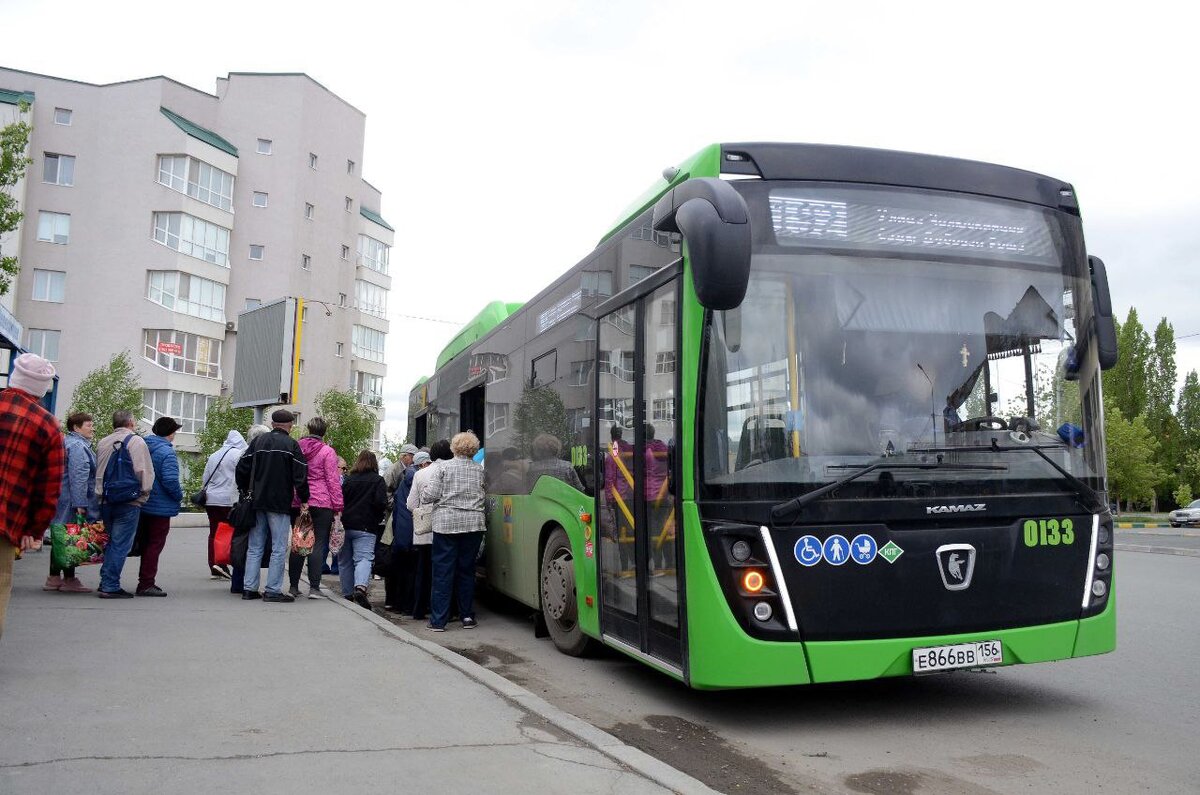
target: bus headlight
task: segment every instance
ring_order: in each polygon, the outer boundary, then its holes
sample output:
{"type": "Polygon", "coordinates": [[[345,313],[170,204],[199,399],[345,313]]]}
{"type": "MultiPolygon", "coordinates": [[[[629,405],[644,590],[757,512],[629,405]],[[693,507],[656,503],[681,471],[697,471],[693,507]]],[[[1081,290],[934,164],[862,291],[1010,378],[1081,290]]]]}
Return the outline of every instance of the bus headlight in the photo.
{"type": "Polygon", "coordinates": [[[1096,567],[1102,571],[1106,570],[1110,567],[1111,560],[1108,554],[1101,552],[1096,557],[1096,567]]]}
{"type": "Polygon", "coordinates": [[[758,570],[748,570],[743,576],[742,581],[742,585],[745,591],[752,594],[756,594],[762,590],[765,584],[764,576],[758,570]]]}
{"type": "Polygon", "coordinates": [[[740,562],[745,562],[751,557],[752,551],[751,545],[746,540],[738,540],[732,545],[731,554],[735,561],[740,562]]]}
{"type": "Polygon", "coordinates": [[[1094,580],[1091,590],[1093,595],[1098,598],[1104,597],[1107,591],[1107,584],[1102,580],[1094,580]]]}
{"type": "Polygon", "coordinates": [[[769,621],[773,614],[773,610],[770,604],[766,602],[759,602],[754,605],[753,612],[754,616],[758,621],[763,622],[769,621]]]}

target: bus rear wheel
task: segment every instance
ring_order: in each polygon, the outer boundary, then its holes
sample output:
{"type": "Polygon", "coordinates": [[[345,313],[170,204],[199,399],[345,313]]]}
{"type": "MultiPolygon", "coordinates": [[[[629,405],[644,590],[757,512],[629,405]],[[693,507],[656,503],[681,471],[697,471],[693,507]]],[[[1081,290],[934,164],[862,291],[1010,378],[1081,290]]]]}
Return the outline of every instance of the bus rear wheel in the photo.
{"type": "Polygon", "coordinates": [[[540,590],[542,610],[547,629],[556,647],[562,652],[571,656],[583,656],[591,648],[592,640],[582,632],[578,622],[578,602],[574,570],[573,554],[568,536],[562,528],[556,528],[550,535],[542,555],[540,579],[540,590]]]}

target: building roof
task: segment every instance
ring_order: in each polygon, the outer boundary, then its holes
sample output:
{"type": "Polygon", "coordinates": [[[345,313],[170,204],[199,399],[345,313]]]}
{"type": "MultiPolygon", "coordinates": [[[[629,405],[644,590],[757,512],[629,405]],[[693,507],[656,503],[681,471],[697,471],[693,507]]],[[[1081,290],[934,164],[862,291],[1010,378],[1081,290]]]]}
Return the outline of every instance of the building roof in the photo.
{"type": "Polygon", "coordinates": [[[381,226],[390,231],[395,232],[395,229],[390,225],[375,211],[360,205],[360,215],[365,218],[381,226]]]}
{"type": "Polygon", "coordinates": [[[22,102],[33,103],[35,98],[35,93],[26,91],[18,91],[0,88],[0,103],[14,105],[18,105],[22,102]]]}
{"type": "Polygon", "coordinates": [[[160,112],[188,135],[236,157],[238,156],[238,149],[225,139],[213,132],[165,108],[160,106],[160,112]]]}

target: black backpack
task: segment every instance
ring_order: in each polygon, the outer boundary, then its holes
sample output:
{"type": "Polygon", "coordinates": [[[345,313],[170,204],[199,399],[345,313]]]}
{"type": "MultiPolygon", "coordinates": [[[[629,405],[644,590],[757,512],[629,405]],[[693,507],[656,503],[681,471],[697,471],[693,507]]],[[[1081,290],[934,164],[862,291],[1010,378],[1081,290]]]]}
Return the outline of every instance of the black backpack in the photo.
{"type": "Polygon", "coordinates": [[[141,480],[134,471],[132,460],[125,441],[114,442],[114,449],[107,463],[103,479],[102,497],[106,504],[124,504],[136,500],[142,493],[141,480]]]}

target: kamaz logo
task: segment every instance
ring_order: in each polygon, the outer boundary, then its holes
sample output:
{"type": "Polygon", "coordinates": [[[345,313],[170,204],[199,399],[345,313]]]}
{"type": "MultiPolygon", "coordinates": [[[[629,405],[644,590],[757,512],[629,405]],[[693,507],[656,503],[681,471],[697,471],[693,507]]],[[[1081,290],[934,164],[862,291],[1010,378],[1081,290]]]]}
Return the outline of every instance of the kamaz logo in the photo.
{"type": "Polygon", "coordinates": [[[978,512],[986,510],[986,503],[980,503],[976,504],[962,504],[935,506],[926,506],[927,514],[940,514],[970,512],[978,512]]]}

